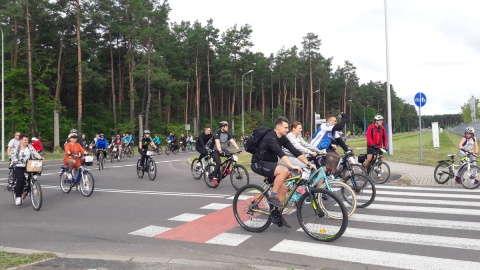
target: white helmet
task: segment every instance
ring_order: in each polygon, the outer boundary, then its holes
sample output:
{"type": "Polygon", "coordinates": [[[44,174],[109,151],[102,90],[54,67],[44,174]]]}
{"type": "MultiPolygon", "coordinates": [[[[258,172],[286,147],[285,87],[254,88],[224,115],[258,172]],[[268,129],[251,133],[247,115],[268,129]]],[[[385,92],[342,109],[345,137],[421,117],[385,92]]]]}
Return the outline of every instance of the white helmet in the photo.
{"type": "Polygon", "coordinates": [[[468,133],[473,134],[475,131],[473,127],[468,127],[465,129],[465,133],[468,133]]]}
{"type": "Polygon", "coordinates": [[[375,115],[374,119],[377,120],[384,120],[383,116],[379,115],[375,115]]]}

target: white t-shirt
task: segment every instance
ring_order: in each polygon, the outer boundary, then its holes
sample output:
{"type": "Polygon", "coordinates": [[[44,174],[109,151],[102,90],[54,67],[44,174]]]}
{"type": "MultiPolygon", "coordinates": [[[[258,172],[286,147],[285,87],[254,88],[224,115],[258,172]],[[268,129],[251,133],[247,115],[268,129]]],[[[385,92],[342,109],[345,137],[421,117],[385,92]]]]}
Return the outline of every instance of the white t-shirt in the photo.
{"type": "Polygon", "coordinates": [[[20,141],[15,139],[16,138],[12,139],[9,141],[8,146],[9,147],[13,148],[19,145],[20,143],[20,141]]]}

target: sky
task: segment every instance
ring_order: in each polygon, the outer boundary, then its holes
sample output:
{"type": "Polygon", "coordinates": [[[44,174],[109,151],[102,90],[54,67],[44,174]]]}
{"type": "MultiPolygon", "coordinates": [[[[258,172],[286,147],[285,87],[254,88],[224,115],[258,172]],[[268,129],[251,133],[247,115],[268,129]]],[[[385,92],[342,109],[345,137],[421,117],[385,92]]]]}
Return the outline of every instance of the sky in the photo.
{"type": "MultiPolygon", "coordinates": [[[[296,46],[300,48],[303,37],[310,32],[316,34],[321,41],[320,52],[325,57],[333,57],[333,69],[343,65],[344,61],[349,61],[357,68],[356,72],[361,84],[373,81],[387,82],[387,77],[384,0],[299,0],[295,1],[275,0],[169,0],[171,22],[198,21],[204,26],[209,18],[213,19],[213,26],[223,32],[234,26],[251,25],[253,32],[250,39],[254,44],[252,51],[261,52],[268,56],[272,53],[276,54],[283,47],[287,49],[296,46]]],[[[428,100],[421,110],[421,115],[450,114],[460,113],[461,107],[473,96],[480,99],[480,0],[386,0],[390,82],[398,96],[413,105],[415,93],[423,92],[428,100]]]]}

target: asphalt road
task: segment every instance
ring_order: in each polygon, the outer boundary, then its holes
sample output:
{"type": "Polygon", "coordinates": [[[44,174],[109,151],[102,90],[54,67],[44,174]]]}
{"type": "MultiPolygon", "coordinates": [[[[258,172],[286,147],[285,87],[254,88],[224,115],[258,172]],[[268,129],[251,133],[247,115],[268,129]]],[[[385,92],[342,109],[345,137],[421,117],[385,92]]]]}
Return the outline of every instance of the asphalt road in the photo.
{"type": "MultiPolygon", "coordinates": [[[[167,258],[179,260],[212,262],[225,263],[238,266],[256,265],[272,267],[315,269],[323,268],[336,269],[383,269],[388,268],[427,269],[434,265],[441,269],[448,269],[452,266],[465,269],[480,269],[480,259],[478,255],[480,248],[480,192],[476,191],[384,185],[378,185],[376,201],[367,209],[358,209],[350,221],[345,236],[332,243],[321,243],[310,238],[300,229],[295,213],[286,217],[292,228],[272,226],[262,233],[249,233],[237,225],[230,225],[233,215],[230,207],[235,191],[227,178],[215,189],[208,188],[202,180],[194,180],[190,174],[190,166],[186,160],[194,153],[155,156],[158,172],[156,181],[150,181],[146,175],[141,180],[137,177],[135,167],[138,157],[107,164],[101,172],[94,165],[90,171],[95,176],[95,190],[91,197],[84,197],[74,189],[70,194],[64,194],[59,188],[59,162],[47,162],[40,180],[42,185],[44,202],[40,211],[35,212],[27,200],[22,206],[15,206],[9,192],[0,193],[0,246],[48,251],[107,259],[113,256],[152,258],[167,258]]],[[[3,163],[0,167],[0,189],[5,187],[6,169],[3,163]]],[[[250,183],[261,183],[261,177],[250,173],[250,183]]]]}

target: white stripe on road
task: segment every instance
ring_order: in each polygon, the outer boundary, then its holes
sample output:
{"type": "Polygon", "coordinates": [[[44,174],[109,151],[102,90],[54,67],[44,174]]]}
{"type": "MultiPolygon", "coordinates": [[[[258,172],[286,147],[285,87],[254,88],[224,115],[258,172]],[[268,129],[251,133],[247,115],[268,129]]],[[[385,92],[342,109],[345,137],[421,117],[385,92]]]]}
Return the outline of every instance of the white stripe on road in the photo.
{"type": "MultiPolygon", "coordinates": [[[[412,226],[430,227],[450,229],[459,230],[480,231],[480,222],[459,221],[445,220],[427,219],[415,218],[401,217],[385,216],[371,215],[359,214],[355,214],[349,217],[349,221],[367,222],[372,223],[401,225],[412,226]]],[[[468,215],[467,211],[464,215],[468,215]]]]}
{"type": "MultiPolygon", "coordinates": [[[[405,192],[399,193],[401,192],[391,191],[379,190],[378,189],[377,194],[382,195],[393,195],[398,197],[399,196],[404,196],[409,197],[407,196],[426,197],[448,198],[451,199],[479,199],[479,195],[475,194],[466,194],[438,193],[429,193],[405,192]]],[[[449,190],[443,190],[441,191],[448,192],[449,192],[449,190]]],[[[367,193],[369,192],[364,192],[367,193]]]]}
{"type": "Polygon", "coordinates": [[[237,246],[245,241],[251,237],[251,235],[238,234],[230,233],[222,233],[204,243],[210,244],[214,244],[232,246],[237,246]]]}
{"type": "MultiPolygon", "coordinates": [[[[376,185],[377,190],[391,189],[398,190],[409,190],[428,191],[432,191],[439,192],[437,191],[446,192],[459,192],[476,193],[480,193],[480,190],[476,189],[472,190],[468,189],[460,189],[449,187],[437,187],[439,188],[434,187],[430,187],[414,186],[415,187],[409,186],[398,186],[380,185],[376,185]]],[[[461,184],[459,186],[464,187],[461,184]]]]}
{"type": "Polygon", "coordinates": [[[447,259],[415,255],[360,249],[334,246],[334,245],[288,240],[283,240],[270,250],[290,254],[304,255],[312,257],[366,264],[377,265],[405,269],[416,269],[420,270],[429,269],[480,269],[480,263],[476,262],[447,259]]]}
{"type": "MultiPolygon", "coordinates": [[[[470,250],[480,250],[480,239],[475,239],[430,235],[406,233],[390,231],[382,231],[365,229],[361,229],[348,227],[342,237],[347,237],[363,239],[383,241],[396,242],[419,245],[435,246],[449,248],[456,248],[470,250]]],[[[303,232],[302,228],[296,230],[303,232]]],[[[337,227],[335,231],[339,231],[337,227]]]]}
{"type": "Polygon", "coordinates": [[[174,217],[167,220],[175,221],[190,222],[197,219],[206,216],[202,214],[200,214],[185,213],[174,217]]]}
{"type": "Polygon", "coordinates": [[[480,216],[480,210],[475,209],[453,208],[431,207],[412,206],[396,205],[376,204],[372,204],[367,208],[371,209],[382,210],[389,210],[399,212],[397,211],[406,212],[412,212],[433,213],[442,214],[463,215],[476,216],[480,216]]]}
{"type": "Polygon", "coordinates": [[[157,226],[151,225],[149,226],[148,226],[139,230],[130,233],[128,234],[135,235],[143,236],[148,237],[152,237],[156,235],[160,234],[167,231],[171,229],[171,228],[157,226]]]}
{"type": "Polygon", "coordinates": [[[400,198],[388,197],[382,197],[376,196],[375,201],[376,202],[388,202],[409,203],[426,204],[437,205],[441,205],[462,206],[480,206],[479,202],[469,201],[465,201],[443,200],[439,200],[417,199],[400,198]]]}

